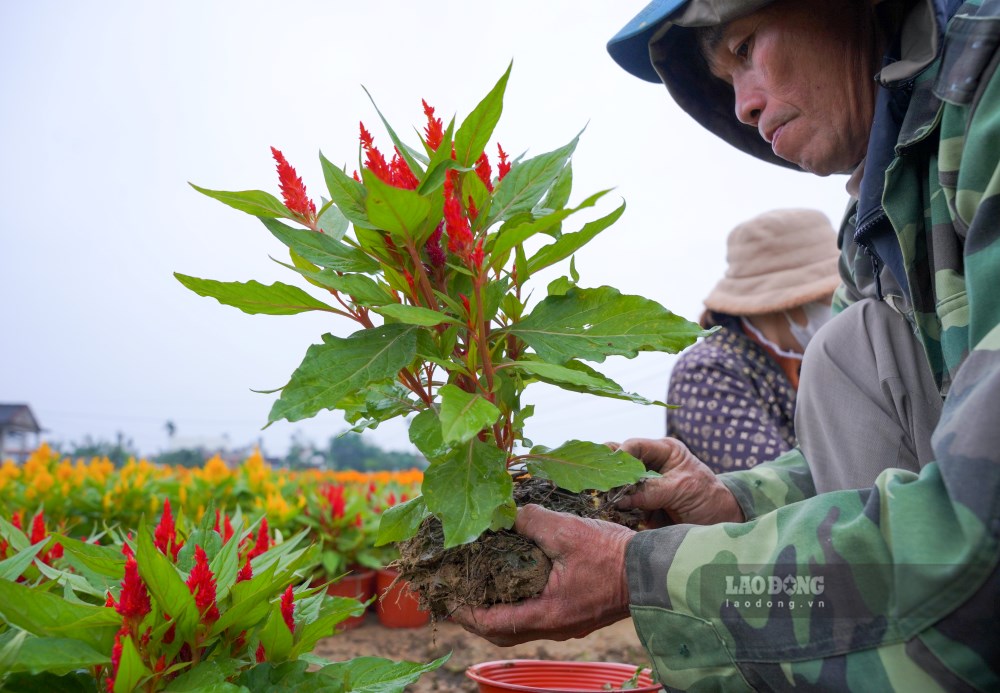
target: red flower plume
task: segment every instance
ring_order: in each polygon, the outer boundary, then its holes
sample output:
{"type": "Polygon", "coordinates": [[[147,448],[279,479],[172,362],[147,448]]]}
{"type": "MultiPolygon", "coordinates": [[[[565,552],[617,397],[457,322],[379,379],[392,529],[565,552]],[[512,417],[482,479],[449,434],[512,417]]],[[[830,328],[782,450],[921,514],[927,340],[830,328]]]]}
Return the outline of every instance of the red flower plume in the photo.
{"type": "Polygon", "coordinates": [[[209,567],[206,553],[201,546],[195,546],[195,564],[190,573],[186,583],[191,593],[195,598],[195,602],[202,619],[202,623],[214,623],[220,616],[216,602],[216,583],[214,575],[209,567]]]}
{"type": "Polygon", "coordinates": [[[279,177],[279,183],[285,206],[294,213],[310,221],[315,219],[316,211],[315,204],[309,198],[301,178],[297,175],[296,171],[287,161],[281,152],[272,146],[271,150],[276,163],[277,172],[279,177]]]}
{"type": "Polygon", "coordinates": [[[293,589],[290,584],[286,589],[281,598],[281,604],[280,608],[283,619],[290,632],[294,634],[295,627],[294,616],[294,600],[293,589]]]}
{"type": "Polygon", "coordinates": [[[443,140],[443,124],[441,119],[434,117],[435,109],[428,105],[426,101],[422,100],[424,111],[428,121],[425,131],[427,145],[429,149],[436,151],[443,140]]]}

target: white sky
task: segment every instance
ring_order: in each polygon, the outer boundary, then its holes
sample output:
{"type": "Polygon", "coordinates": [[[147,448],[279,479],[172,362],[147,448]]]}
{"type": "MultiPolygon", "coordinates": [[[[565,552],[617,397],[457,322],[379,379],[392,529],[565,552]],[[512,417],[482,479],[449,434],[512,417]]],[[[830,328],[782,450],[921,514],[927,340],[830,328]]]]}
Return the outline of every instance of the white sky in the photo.
{"type": "MultiPolygon", "coordinates": [[[[236,446],[262,438],[267,453],[283,453],[295,431],[321,444],[345,426],[336,412],[260,431],[275,396],[249,391],[280,387],[323,331],[347,336],[355,323],[321,316],[250,316],[184,290],[171,272],[223,280],[299,283],[293,274],[268,260],[284,249],[258,221],[195,192],[186,181],[214,189],[279,191],[269,145],[283,150],[315,199],[325,192],[317,152],[339,163],[356,161],[359,119],[389,152],[389,141],[360,85],[364,84],[401,136],[422,125],[421,97],[446,116],[465,117],[514,59],[503,116],[495,136],[508,152],[538,154],[563,145],[586,124],[574,161],[574,201],[612,186],[603,214],[624,198],[629,206],[623,218],[577,254],[582,286],[608,285],[653,299],[692,320],[724,268],[725,236],[734,225],[768,208],[798,206],[819,208],[837,223],[846,201],[842,177],[822,179],[762,164],[718,141],[673,105],[664,88],[632,78],[608,58],[604,44],[645,2],[526,1],[417,3],[403,0],[265,2],[5,0],[0,9],[0,401],[29,403],[51,441],[111,438],[120,430],[149,455],[166,446],[165,421],[175,421],[178,436],[226,436],[236,446]]],[[[526,391],[537,410],[526,431],[534,442],[555,445],[571,438],[602,441],[663,434],[663,410],[535,386],[526,391]]],[[[674,356],[646,355],[596,366],[627,389],[662,399],[674,356]]],[[[367,440],[390,449],[410,449],[402,423],[366,433],[367,440]]]]}

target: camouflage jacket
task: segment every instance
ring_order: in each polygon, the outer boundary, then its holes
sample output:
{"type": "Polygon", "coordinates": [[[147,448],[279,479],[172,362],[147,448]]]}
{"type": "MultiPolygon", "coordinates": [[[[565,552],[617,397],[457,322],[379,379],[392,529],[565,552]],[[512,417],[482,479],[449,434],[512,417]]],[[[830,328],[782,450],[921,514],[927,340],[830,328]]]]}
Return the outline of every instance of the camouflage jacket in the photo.
{"type": "Polygon", "coordinates": [[[898,242],[903,278],[872,262],[847,238],[843,265],[852,280],[844,297],[849,300],[877,290],[909,313],[946,400],[933,440],[935,460],[917,474],[888,468],[870,489],[816,494],[806,461],[798,450],[748,470],[722,475],[748,517],[746,524],[684,525],[638,533],[627,548],[627,569],[634,623],[662,681],[670,690],[727,690],[817,688],[824,690],[1000,690],[1000,573],[998,569],[1000,526],[1000,73],[993,69],[1000,58],[1000,1],[965,3],[949,22],[943,50],[912,82],[912,95],[885,173],[881,206],[898,242]]]}

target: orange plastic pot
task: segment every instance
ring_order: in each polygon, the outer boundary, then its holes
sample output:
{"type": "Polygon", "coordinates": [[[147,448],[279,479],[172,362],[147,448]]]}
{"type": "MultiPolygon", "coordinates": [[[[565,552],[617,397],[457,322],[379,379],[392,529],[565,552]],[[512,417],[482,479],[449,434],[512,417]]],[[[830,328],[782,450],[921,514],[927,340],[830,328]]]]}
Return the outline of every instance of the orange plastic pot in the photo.
{"type": "Polygon", "coordinates": [[[634,688],[621,688],[635,676],[636,666],[618,663],[515,659],[487,662],[471,666],[466,671],[466,675],[478,683],[480,693],[505,693],[511,691],[538,693],[578,693],[586,691],[602,691],[606,693],[642,693],[662,690],[662,686],[652,680],[650,669],[641,670],[634,688]]]}
{"type": "Polygon", "coordinates": [[[430,613],[419,609],[417,598],[409,588],[409,584],[402,580],[397,581],[393,584],[398,574],[395,569],[379,569],[376,573],[376,591],[379,595],[376,608],[377,615],[380,623],[388,628],[411,628],[426,625],[430,619],[430,613]]]}
{"type": "MultiPolygon", "coordinates": [[[[328,594],[356,599],[361,602],[365,602],[373,597],[375,592],[376,571],[371,569],[362,569],[350,573],[328,587],[328,594]]],[[[350,629],[361,625],[364,621],[364,613],[360,616],[350,617],[338,624],[341,629],[350,629]]]]}

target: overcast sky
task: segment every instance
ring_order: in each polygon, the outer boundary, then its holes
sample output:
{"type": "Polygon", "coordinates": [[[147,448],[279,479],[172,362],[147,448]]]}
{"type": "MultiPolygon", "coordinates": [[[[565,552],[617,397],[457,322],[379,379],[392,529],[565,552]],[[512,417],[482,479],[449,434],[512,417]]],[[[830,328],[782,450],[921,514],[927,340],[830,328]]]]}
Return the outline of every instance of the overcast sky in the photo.
{"type": "MultiPolygon", "coordinates": [[[[495,137],[508,152],[538,154],[563,145],[586,126],[574,159],[574,201],[611,186],[603,214],[624,199],[629,207],[620,221],[576,255],[582,286],[606,285],[654,299],[677,313],[696,320],[704,297],[724,270],[725,234],[739,222],[769,208],[816,207],[838,222],[846,201],[843,177],[821,179],[756,162],[712,137],[671,102],[664,88],[630,77],[609,59],[604,44],[645,3],[572,1],[441,2],[382,1],[268,2],[7,0],[0,4],[0,302],[0,403],[29,403],[51,442],[113,437],[121,430],[147,455],[167,446],[166,421],[174,421],[178,437],[227,437],[236,446],[262,438],[266,453],[282,454],[294,432],[320,443],[345,427],[340,415],[328,411],[311,420],[262,428],[274,397],[250,391],[280,387],[323,332],[347,336],[356,324],[325,316],[250,316],[187,291],[172,276],[173,271],[221,280],[298,281],[267,258],[284,249],[257,221],[195,192],[186,182],[223,190],[261,189],[279,194],[269,147],[282,149],[316,199],[324,192],[318,150],[338,164],[356,162],[358,121],[362,119],[385,150],[392,150],[362,84],[403,137],[422,125],[421,97],[447,116],[467,114],[514,60],[505,106],[495,137]]],[[[663,434],[663,410],[535,386],[526,391],[537,410],[526,431],[536,443],[555,445],[572,438],[602,441],[663,434]]],[[[627,389],[662,399],[674,356],[645,355],[597,366],[627,389]]],[[[401,423],[364,434],[386,449],[411,449],[401,423]]]]}

